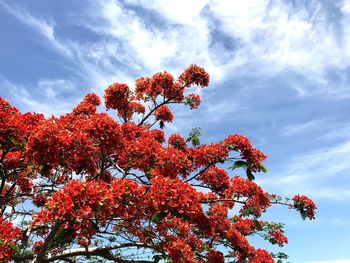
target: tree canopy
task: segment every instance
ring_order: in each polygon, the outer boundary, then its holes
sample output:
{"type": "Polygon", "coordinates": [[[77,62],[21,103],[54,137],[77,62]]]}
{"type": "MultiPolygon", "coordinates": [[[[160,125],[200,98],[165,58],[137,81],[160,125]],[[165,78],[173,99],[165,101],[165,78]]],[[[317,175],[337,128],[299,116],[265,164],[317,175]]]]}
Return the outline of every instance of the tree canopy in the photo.
{"type": "Polygon", "coordinates": [[[104,102],[107,112],[98,112],[97,108],[102,103],[95,93],[88,94],[70,113],[57,117],[45,117],[41,114],[28,112],[22,113],[1,97],[0,101],[0,261],[29,262],[162,262],[236,262],[269,263],[282,258],[284,254],[273,254],[263,249],[252,246],[248,240],[249,236],[260,236],[268,242],[281,246],[289,242],[283,233],[283,224],[260,220],[261,215],[272,205],[284,205],[300,212],[303,218],[314,219],[316,205],[306,196],[296,195],[290,199],[283,199],[277,195],[268,193],[253,181],[257,172],[267,172],[262,163],[267,157],[244,136],[239,134],[231,134],[218,143],[200,144],[200,129],[196,128],[186,137],[179,134],[172,134],[166,138],[163,128],[175,118],[169,104],[185,104],[192,110],[197,108],[201,101],[199,95],[189,92],[193,86],[208,87],[209,75],[204,69],[196,65],[190,65],[177,79],[166,71],[137,79],[133,90],[123,83],[113,83],[105,89],[104,102]],[[243,171],[244,176],[235,175],[238,171],[243,171]]]}

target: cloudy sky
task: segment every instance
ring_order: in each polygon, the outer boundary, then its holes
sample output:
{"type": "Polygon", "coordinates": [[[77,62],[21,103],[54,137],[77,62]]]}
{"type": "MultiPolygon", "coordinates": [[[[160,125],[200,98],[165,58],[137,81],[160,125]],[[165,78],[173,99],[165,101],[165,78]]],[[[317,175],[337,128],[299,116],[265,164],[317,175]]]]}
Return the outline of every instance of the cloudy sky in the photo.
{"type": "MultiPolygon", "coordinates": [[[[246,135],[270,157],[266,163],[269,173],[257,175],[257,180],[267,190],[286,196],[302,193],[311,196],[318,204],[317,221],[301,221],[300,216],[282,207],[275,208],[267,215],[271,220],[285,222],[290,244],[282,250],[290,255],[290,262],[350,263],[350,83],[350,1],[324,0],[313,1],[307,0],[270,1],[265,0],[226,1],[186,0],[148,1],[144,0],[106,1],[86,1],[32,0],[12,1],[0,0],[0,95],[23,111],[33,111],[57,115],[67,112],[88,92],[94,92],[102,96],[104,87],[113,82],[126,82],[132,86],[135,78],[166,70],[176,75],[192,63],[202,65],[211,75],[211,87],[200,91],[203,103],[196,112],[175,108],[177,120],[167,129],[186,135],[192,127],[202,127],[202,142],[211,142],[220,140],[230,133],[241,133],[246,135]]],[[[264,242],[256,242],[260,246],[265,246],[264,242]]]]}

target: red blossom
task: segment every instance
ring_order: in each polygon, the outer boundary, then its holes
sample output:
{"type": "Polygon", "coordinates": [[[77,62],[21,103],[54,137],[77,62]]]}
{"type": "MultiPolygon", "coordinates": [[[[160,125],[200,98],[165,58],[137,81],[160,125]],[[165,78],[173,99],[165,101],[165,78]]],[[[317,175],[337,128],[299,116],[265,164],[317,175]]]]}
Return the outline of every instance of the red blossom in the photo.
{"type": "Polygon", "coordinates": [[[186,86],[189,86],[195,84],[195,85],[199,85],[203,87],[205,87],[209,85],[209,75],[203,68],[196,65],[192,64],[179,76],[179,82],[186,86]]]}
{"type": "Polygon", "coordinates": [[[255,183],[247,179],[242,178],[238,176],[236,176],[230,180],[230,186],[225,190],[224,195],[227,198],[247,198],[245,203],[240,210],[241,213],[245,213],[248,215],[253,214],[251,215],[260,216],[264,212],[265,212],[268,207],[271,206],[270,200],[268,194],[263,191],[262,188],[255,183]]]}
{"type": "Polygon", "coordinates": [[[7,220],[4,220],[1,216],[0,218],[0,261],[3,262],[8,262],[10,259],[13,253],[15,252],[14,247],[16,245],[16,241],[21,238],[21,233],[20,229],[13,227],[13,224],[7,220]]]}
{"type": "Polygon", "coordinates": [[[33,203],[38,207],[43,207],[47,201],[47,197],[43,195],[37,195],[39,196],[34,196],[33,199],[33,203]]]}
{"type": "Polygon", "coordinates": [[[280,229],[271,229],[268,233],[269,239],[270,237],[270,242],[273,244],[278,244],[279,246],[283,246],[283,245],[288,243],[288,240],[286,236],[284,236],[280,229]]]}
{"type": "Polygon", "coordinates": [[[217,143],[213,143],[211,144],[203,145],[197,148],[193,149],[192,150],[192,154],[196,162],[197,167],[210,165],[218,163],[223,162],[228,158],[228,152],[226,148],[221,145],[223,144],[217,143]]]}
{"type": "Polygon", "coordinates": [[[168,144],[173,146],[177,149],[182,149],[182,150],[186,149],[186,142],[184,138],[181,135],[177,134],[172,134],[168,139],[168,144]]]}
{"type": "Polygon", "coordinates": [[[183,240],[182,239],[174,238],[174,240],[170,240],[166,243],[168,244],[166,249],[168,252],[170,257],[173,262],[184,263],[194,263],[194,253],[190,246],[183,240]]]}
{"type": "Polygon", "coordinates": [[[233,149],[240,152],[242,159],[246,160],[249,164],[249,168],[254,172],[259,171],[261,170],[263,166],[261,163],[263,161],[267,158],[262,152],[252,146],[251,142],[244,136],[239,134],[235,134],[227,137],[223,142],[224,145],[230,149],[230,147],[233,147],[233,149]]]}
{"type": "Polygon", "coordinates": [[[196,94],[189,94],[186,98],[186,104],[188,104],[189,105],[191,110],[194,109],[198,108],[199,104],[200,106],[201,101],[200,96],[196,94]]]}
{"type": "Polygon", "coordinates": [[[129,88],[126,84],[114,83],[106,88],[104,97],[105,103],[107,109],[115,109],[119,110],[124,108],[127,104],[130,93],[130,89],[129,88]]]}
{"type": "Polygon", "coordinates": [[[154,136],[155,140],[159,142],[160,143],[166,142],[165,141],[165,136],[164,131],[157,129],[153,129],[152,131],[151,129],[151,134],[154,136]]]}
{"type": "Polygon", "coordinates": [[[136,97],[137,99],[141,99],[145,98],[146,94],[148,91],[151,84],[151,78],[149,78],[141,77],[135,81],[135,91],[136,97]]]}
{"type": "Polygon", "coordinates": [[[216,192],[220,192],[223,191],[228,188],[229,184],[229,177],[226,171],[216,166],[213,166],[206,171],[200,175],[199,180],[201,180],[203,184],[204,185],[209,187],[216,192]]]}
{"type": "Polygon", "coordinates": [[[295,195],[292,199],[294,202],[292,206],[294,208],[301,213],[302,217],[311,219],[311,220],[315,218],[315,214],[316,206],[314,202],[309,198],[307,196],[301,195],[295,195]]]}
{"type": "Polygon", "coordinates": [[[5,157],[3,161],[4,166],[8,169],[13,169],[19,166],[20,165],[20,161],[21,153],[20,151],[15,151],[17,152],[8,152],[5,157]]]}
{"type": "Polygon", "coordinates": [[[87,94],[81,103],[80,103],[74,108],[72,112],[77,115],[91,115],[95,113],[96,113],[96,108],[101,104],[100,99],[97,95],[93,93],[88,93],[90,94],[87,94]]]}
{"type": "Polygon", "coordinates": [[[156,109],[155,113],[154,113],[156,120],[158,120],[166,122],[172,122],[172,121],[174,117],[172,113],[168,107],[164,105],[156,109]]]}
{"type": "Polygon", "coordinates": [[[224,256],[222,252],[213,250],[211,250],[206,254],[207,260],[208,263],[224,263],[224,256]]]}
{"type": "Polygon", "coordinates": [[[273,263],[275,262],[270,253],[267,251],[263,249],[258,249],[254,252],[253,256],[250,257],[249,262],[254,263],[273,263]]]}
{"type": "Polygon", "coordinates": [[[153,75],[152,78],[151,84],[148,91],[150,97],[155,98],[159,95],[163,93],[165,98],[167,98],[172,97],[174,88],[174,79],[172,75],[165,71],[166,72],[160,72],[153,75]]]}

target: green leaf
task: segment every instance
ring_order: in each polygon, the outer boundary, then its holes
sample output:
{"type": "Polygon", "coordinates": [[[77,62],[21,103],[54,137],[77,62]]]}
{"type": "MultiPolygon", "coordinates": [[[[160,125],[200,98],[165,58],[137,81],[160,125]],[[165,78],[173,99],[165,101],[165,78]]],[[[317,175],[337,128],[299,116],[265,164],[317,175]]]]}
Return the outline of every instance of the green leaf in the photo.
{"type": "Polygon", "coordinates": [[[12,252],[17,255],[18,253],[19,255],[21,251],[19,247],[15,244],[10,243],[10,244],[7,245],[12,249],[12,252]]]}
{"type": "Polygon", "coordinates": [[[164,256],[162,255],[154,255],[153,257],[154,263],[158,263],[159,262],[163,259],[164,259],[164,256]]]}
{"type": "Polygon", "coordinates": [[[188,139],[187,137],[186,142],[191,142],[194,147],[196,147],[200,145],[201,144],[199,138],[199,137],[201,134],[201,129],[198,127],[194,128],[193,128],[189,134],[188,139]]]}
{"type": "Polygon", "coordinates": [[[161,221],[165,216],[166,214],[162,212],[158,212],[158,213],[153,214],[151,218],[150,219],[152,222],[157,223],[161,221]]]}
{"type": "Polygon", "coordinates": [[[267,173],[268,169],[266,167],[262,166],[260,167],[262,168],[260,168],[262,172],[267,173]]]}
{"type": "Polygon", "coordinates": [[[246,170],[246,174],[249,180],[251,181],[255,180],[255,177],[249,168],[246,170]]]}
{"type": "Polygon", "coordinates": [[[248,163],[244,161],[235,161],[232,167],[230,167],[228,168],[233,170],[239,168],[243,168],[247,169],[248,167],[248,163]]]}
{"type": "Polygon", "coordinates": [[[237,149],[237,147],[233,145],[228,145],[227,147],[229,151],[236,151],[237,149]]]}
{"type": "Polygon", "coordinates": [[[51,166],[47,164],[44,164],[41,169],[40,173],[43,175],[47,175],[51,168],[51,166]]]}
{"type": "Polygon", "coordinates": [[[254,209],[250,207],[247,207],[245,208],[241,211],[241,215],[244,217],[251,216],[249,215],[253,215],[255,214],[255,210],[254,209]]]}
{"type": "Polygon", "coordinates": [[[199,146],[201,144],[199,138],[197,137],[193,137],[191,140],[192,145],[195,147],[199,146]]]}
{"type": "Polygon", "coordinates": [[[159,123],[160,128],[163,129],[165,126],[164,122],[162,119],[159,123]]]}

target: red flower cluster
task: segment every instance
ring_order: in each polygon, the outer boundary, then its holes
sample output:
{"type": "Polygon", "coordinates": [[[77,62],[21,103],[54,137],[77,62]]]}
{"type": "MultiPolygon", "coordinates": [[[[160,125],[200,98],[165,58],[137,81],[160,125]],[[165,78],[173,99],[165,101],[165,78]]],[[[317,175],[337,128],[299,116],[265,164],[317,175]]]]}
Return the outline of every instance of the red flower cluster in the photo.
{"type": "Polygon", "coordinates": [[[196,65],[192,64],[179,76],[179,82],[185,86],[189,86],[193,84],[198,85],[205,87],[209,85],[209,75],[203,68],[196,65]]]}
{"type": "Polygon", "coordinates": [[[13,152],[8,152],[5,156],[4,160],[3,161],[4,166],[8,169],[13,169],[19,167],[20,165],[21,152],[20,151],[17,151],[13,152]]]}
{"type": "Polygon", "coordinates": [[[154,139],[160,143],[166,142],[165,141],[165,135],[163,131],[158,129],[153,129],[155,130],[151,130],[151,134],[153,135],[154,139]]]}
{"type": "Polygon", "coordinates": [[[278,244],[279,246],[283,246],[283,245],[288,243],[288,240],[286,236],[284,236],[280,229],[271,229],[268,233],[269,238],[270,236],[270,242],[274,244],[278,244]]]}
{"type": "Polygon", "coordinates": [[[199,214],[203,214],[203,211],[199,201],[199,196],[195,189],[181,180],[176,178],[175,179],[159,176],[156,177],[151,179],[151,183],[152,185],[148,191],[145,199],[149,201],[148,206],[152,213],[160,212],[184,215],[186,215],[191,218],[195,218],[199,214]]]}
{"type": "Polygon", "coordinates": [[[223,263],[224,261],[224,256],[222,252],[213,250],[209,250],[207,254],[206,253],[207,261],[209,263],[223,263]]]}
{"type": "Polygon", "coordinates": [[[156,120],[158,120],[166,122],[172,122],[174,117],[171,111],[167,106],[163,105],[156,109],[154,113],[156,120]]]}
{"type": "Polygon", "coordinates": [[[240,211],[240,212],[246,216],[250,215],[254,215],[258,217],[264,212],[265,212],[268,207],[271,206],[270,200],[268,194],[263,191],[261,187],[259,187],[256,183],[238,176],[236,176],[230,181],[230,185],[227,190],[225,190],[224,194],[226,198],[233,198],[235,199],[246,198],[246,200],[240,211]]]}
{"type": "Polygon", "coordinates": [[[95,180],[84,182],[74,180],[64,186],[62,190],[55,193],[46,203],[45,208],[35,215],[32,226],[33,228],[47,225],[49,223],[54,224],[55,221],[60,220],[62,229],[69,229],[73,230],[70,235],[70,238],[73,238],[90,240],[97,230],[95,225],[99,224],[104,225],[112,216],[129,217],[133,214],[138,213],[137,207],[133,207],[132,198],[143,194],[143,190],[136,182],[128,180],[114,179],[109,186],[104,182],[95,180]],[[96,220],[95,224],[92,220],[96,220]]]}
{"type": "Polygon", "coordinates": [[[184,89],[180,83],[174,81],[174,77],[166,71],[155,74],[151,77],[146,78],[142,77],[136,80],[135,90],[135,94],[137,99],[142,99],[146,101],[150,99],[155,100],[158,96],[163,95],[164,99],[171,100],[174,102],[178,103],[182,101],[184,96],[184,89]]]}
{"type": "Polygon", "coordinates": [[[119,110],[125,108],[128,102],[130,94],[130,90],[128,86],[126,84],[114,83],[106,88],[104,97],[106,109],[115,109],[119,110]]]}
{"type": "MultiPolygon", "coordinates": [[[[2,153],[5,151],[10,151],[21,149],[23,148],[22,142],[23,143],[27,134],[26,127],[22,122],[29,121],[30,115],[24,114],[22,115],[17,109],[13,107],[4,99],[0,97],[0,148],[2,153]]],[[[39,116],[34,116],[39,119],[41,115],[37,115],[39,116]]],[[[28,125],[30,129],[33,128],[28,125]]]]}
{"type": "Polygon", "coordinates": [[[77,105],[73,110],[72,112],[77,115],[85,115],[89,116],[94,114],[95,112],[96,114],[97,105],[98,107],[101,103],[100,99],[97,95],[93,93],[90,93],[86,95],[82,102],[77,105]]]}
{"type": "Polygon", "coordinates": [[[185,139],[180,135],[178,134],[172,134],[168,139],[168,144],[174,146],[174,148],[178,149],[182,149],[183,151],[187,147],[185,139]]]}
{"type": "Polygon", "coordinates": [[[211,189],[216,192],[221,192],[228,188],[229,184],[229,177],[226,171],[225,170],[215,166],[213,166],[206,171],[200,175],[199,180],[201,180],[203,185],[207,186],[211,189]]]}
{"type": "Polygon", "coordinates": [[[21,237],[21,232],[18,228],[14,228],[12,223],[7,220],[4,220],[1,216],[0,218],[0,261],[3,262],[7,262],[15,251],[16,243],[21,237]]]}
{"type": "Polygon", "coordinates": [[[195,94],[189,94],[186,98],[186,104],[188,104],[189,105],[191,110],[194,109],[195,109],[200,105],[201,101],[199,95],[195,94]]]}
{"type": "Polygon", "coordinates": [[[251,257],[249,262],[254,263],[273,263],[275,262],[271,255],[268,251],[262,249],[258,249],[253,253],[255,254],[251,257]]]}
{"type": "Polygon", "coordinates": [[[315,218],[315,214],[316,206],[314,202],[309,198],[307,196],[299,195],[295,195],[292,199],[294,202],[292,206],[294,208],[301,213],[302,217],[305,218],[313,219],[315,218]]]}
{"type": "Polygon", "coordinates": [[[194,259],[194,253],[190,246],[183,240],[178,238],[174,238],[174,240],[168,240],[167,252],[168,252],[170,257],[173,262],[185,263],[189,263],[194,262],[193,257],[194,259]]]}
{"type": "Polygon", "coordinates": [[[261,162],[265,160],[267,157],[260,151],[252,146],[251,142],[244,136],[239,134],[235,134],[227,137],[223,142],[223,144],[227,147],[233,147],[233,149],[239,151],[241,155],[241,158],[247,161],[252,172],[260,171],[263,166],[262,166],[261,162]]]}
{"type": "Polygon", "coordinates": [[[218,163],[223,163],[228,157],[228,152],[225,146],[224,148],[221,143],[213,143],[211,144],[203,145],[194,149],[192,149],[192,154],[195,160],[197,167],[204,166],[212,165],[218,163]]]}

